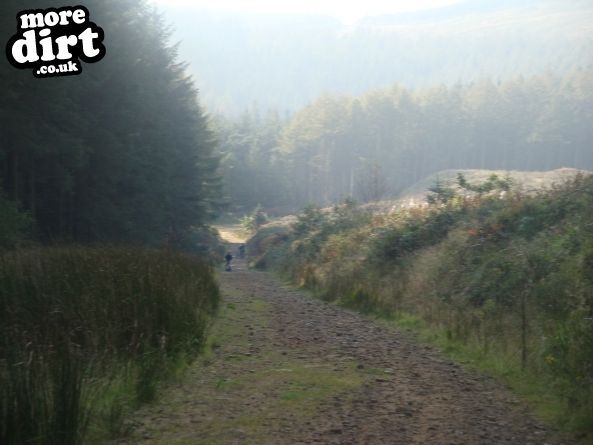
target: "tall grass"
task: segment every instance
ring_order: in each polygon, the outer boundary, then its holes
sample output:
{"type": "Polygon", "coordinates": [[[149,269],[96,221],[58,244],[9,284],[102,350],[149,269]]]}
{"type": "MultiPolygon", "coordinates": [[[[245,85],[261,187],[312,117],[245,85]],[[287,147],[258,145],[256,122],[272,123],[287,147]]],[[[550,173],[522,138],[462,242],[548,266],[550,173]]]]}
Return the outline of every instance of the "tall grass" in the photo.
{"type": "Polygon", "coordinates": [[[90,423],[97,423],[98,416],[112,417],[111,425],[121,418],[122,402],[110,388],[120,385],[135,388],[129,395],[135,403],[153,398],[158,381],[166,375],[166,370],[181,357],[193,355],[201,347],[208,321],[217,308],[219,294],[209,266],[192,256],[162,251],[118,248],[57,247],[11,252],[0,255],[0,444],[55,444],[66,445],[82,443],[90,423]]]}

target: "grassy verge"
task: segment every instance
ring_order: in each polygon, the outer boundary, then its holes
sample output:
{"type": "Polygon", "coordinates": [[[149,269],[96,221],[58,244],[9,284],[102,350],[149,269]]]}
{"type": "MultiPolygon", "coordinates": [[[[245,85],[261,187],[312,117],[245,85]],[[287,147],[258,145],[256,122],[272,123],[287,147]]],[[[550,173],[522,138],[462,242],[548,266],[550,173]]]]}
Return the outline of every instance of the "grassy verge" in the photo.
{"type": "Polygon", "coordinates": [[[139,404],[154,399],[160,382],[179,369],[201,349],[205,330],[217,307],[219,294],[209,266],[192,256],[167,252],[124,248],[73,248],[44,248],[5,253],[0,256],[0,442],[4,444],[34,443],[72,445],[122,433],[124,414],[139,404]]]}
{"type": "Polygon", "coordinates": [[[559,426],[563,431],[585,430],[588,425],[573,423],[569,414],[570,408],[566,399],[557,391],[552,390],[550,386],[550,379],[542,379],[541,375],[529,369],[522,369],[519,354],[505,354],[498,352],[485,352],[481,344],[474,342],[465,342],[450,337],[445,329],[440,329],[427,323],[417,316],[402,313],[396,316],[380,315],[388,324],[392,324],[401,329],[405,329],[414,334],[419,341],[435,347],[453,360],[465,366],[482,372],[495,378],[507,386],[528,403],[538,417],[547,422],[559,426]]]}
{"type": "Polygon", "coordinates": [[[366,313],[395,318],[454,357],[501,377],[519,393],[525,396],[545,418],[568,430],[579,432],[591,438],[593,434],[593,233],[593,176],[579,177],[563,186],[535,196],[525,196],[508,189],[508,183],[492,178],[487,184],[473,185],[460,181],[475,196],[463,197],[441,187],[435,187],[431,205],[423,208],[401,209],[388,215],[371,215],[348,201],[330,212],[308,207],[298,215],[296,223],[279,231],[263,228],[247,246],[255,266],[271,268],[323,298],[366,313]],[[493,193],[500,184],[505,185],[505,194],[493,193]]]}

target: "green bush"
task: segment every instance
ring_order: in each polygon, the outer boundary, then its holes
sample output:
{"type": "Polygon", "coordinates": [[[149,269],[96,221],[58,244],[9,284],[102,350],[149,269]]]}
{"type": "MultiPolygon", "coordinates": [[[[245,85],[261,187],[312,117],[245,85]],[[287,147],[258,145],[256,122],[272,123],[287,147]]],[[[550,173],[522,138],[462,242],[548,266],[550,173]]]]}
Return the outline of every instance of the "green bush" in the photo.
{"type": "Polygon", "coordinates": [[[544,359],[547,366],[547,371],[557,378],[554,384],[562,392],[573,412],[578,412],[578,416],[571,419],[573,423],[580,423],[580,427],[591,427],[590,421],[593,417],[593,320],[588,314],[581,312],[573,312],[569,318],[558,323],[552,336],[547,339],[544,359]]]}
{"type": "Polygon", "coordinates": [[[190,228],[183,239],[182,244],[178,247],[181,251],[196,255],[214,262],[218,262],[225,254],[225,245],[216,229],[209,226],[195,226],[190,228]]]}
{"type": "Polygon", "coordinates": [[[443,209],[431,210],[421,217],[408,219],[404,224],[393,227],[384,227],[378,230],[374,238],[371,258],[382,263],[395,261],[420,249],[436,244],[444,239],[452,227],[459,222],[465,213],[465,208],[448,207],[443,209]]]}
{"type": "Polygon", "coordinates": [[[255,233],[258,229],[269,221],[268,215],[264,212],[262,207],[259,204],[252,212],[252,213],[241,218],[240,222],[245,231],[249,233],[255,233]]]}

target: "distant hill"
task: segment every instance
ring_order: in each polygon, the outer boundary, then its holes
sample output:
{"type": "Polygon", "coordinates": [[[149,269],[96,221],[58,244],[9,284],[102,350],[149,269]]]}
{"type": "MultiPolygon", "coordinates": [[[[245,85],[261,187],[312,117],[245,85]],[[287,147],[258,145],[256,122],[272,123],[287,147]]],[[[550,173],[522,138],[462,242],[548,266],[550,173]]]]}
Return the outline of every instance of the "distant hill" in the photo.
{"type": "Polygon", "coordinates": [[[541,172],[537,171],[513,171],[468,169],[444,170],[427,177],[402,192],[396,199],[367,204],[365,207],[378,212],[387,212],[401,206],[413,206],[420,205],[426,202],[426,197],[429,192],[429,188],[438,181],[444,186],[456,188],[457,173],[462,173],[468,182],[472,184],[479,184],[485,182],[493,173],[502,178],[510,177],[516,189],[529,193],[540,191],[562,183],[574,177],[578,174],[591,174],[592,172],[570,168],[561,168],[554,170],[541,172]]]}
{"type": "Polygon", "coordinates": [[[226,13],[171,6],[166,9],[166,17],[176,29],[172,39],[181,41],[180,56],[189,63],[209,112],[236,114],[248,108],[275,109],[281,112],[298,110],[324,93],[357,94],[398,83],[406,87],[422,87],[443,84],[467,83],[485,78],[498,80],[544,73],[562,74],[575,68],[593,66],[593,5],[592,1],[524,0],[465,0],[451,6],[410,13],[364,18],[354,25],[345,25],[332,17],[299,15],[226,13]]]}

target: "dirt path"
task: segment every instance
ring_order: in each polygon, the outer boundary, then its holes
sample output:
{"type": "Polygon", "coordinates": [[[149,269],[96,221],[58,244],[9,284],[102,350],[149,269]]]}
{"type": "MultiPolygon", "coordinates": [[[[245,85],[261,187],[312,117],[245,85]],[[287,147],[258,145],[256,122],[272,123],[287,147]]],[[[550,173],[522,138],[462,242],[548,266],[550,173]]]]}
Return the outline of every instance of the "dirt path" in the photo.
{"type": "Polygon", "coordinates": [[[282,284],[270,274],[247,270],[243,261],[237,261],[233,272],[219,274],[224,297],[222,314],[213,331],[207,355],[192,367],[182,385],[168,389],[157,404],[142,409],[133,420],[135,427],[131,437],[122,443],[147,444],[279,444],[444,444],[566,444],[528,415],[525,408],[507,391],[486,378],[464,370],[437,352],[414,342],[411,337],[394,329],[356,314],[311,298],[282,284]]]}

